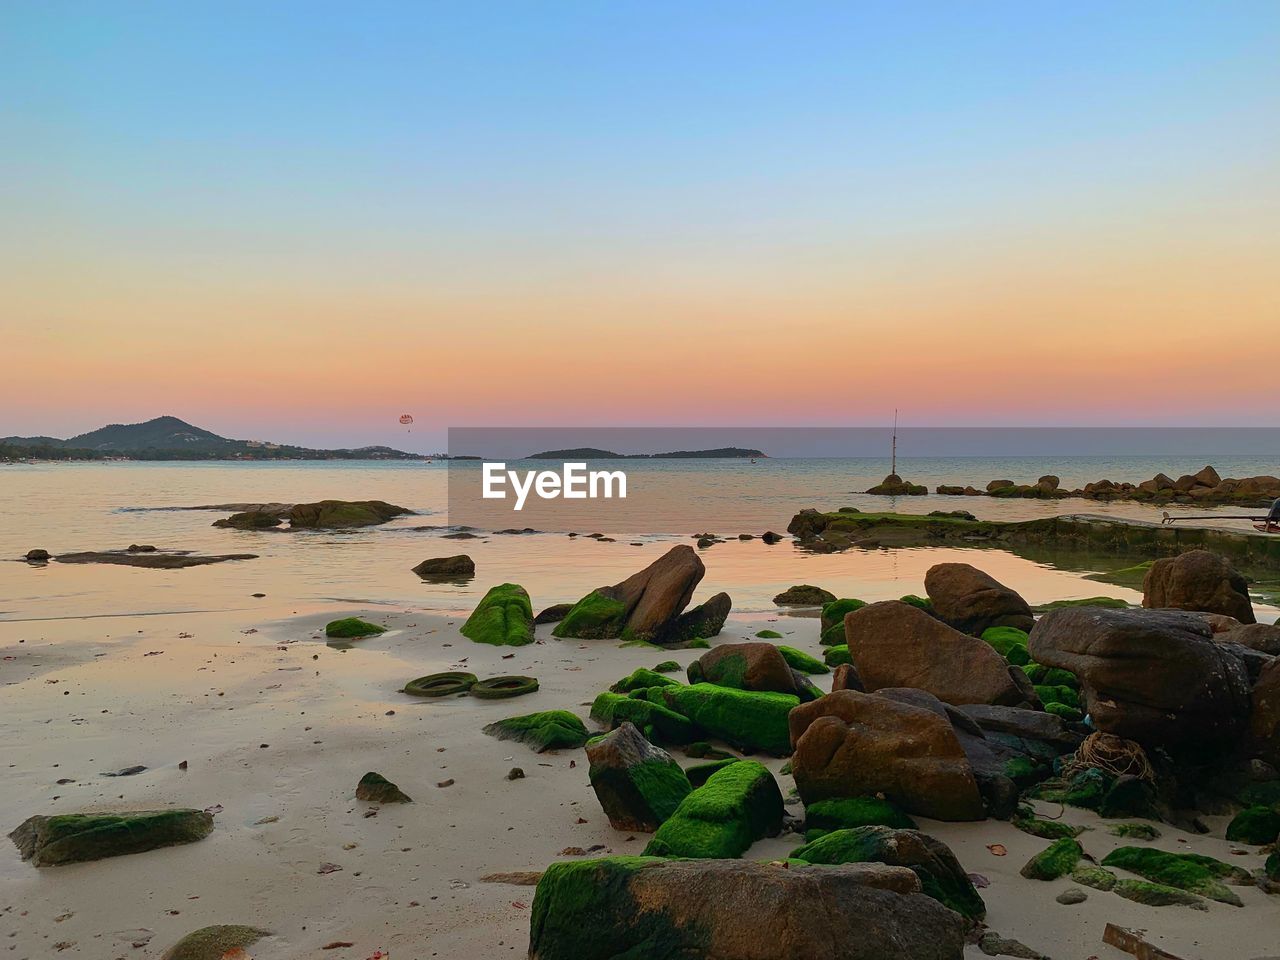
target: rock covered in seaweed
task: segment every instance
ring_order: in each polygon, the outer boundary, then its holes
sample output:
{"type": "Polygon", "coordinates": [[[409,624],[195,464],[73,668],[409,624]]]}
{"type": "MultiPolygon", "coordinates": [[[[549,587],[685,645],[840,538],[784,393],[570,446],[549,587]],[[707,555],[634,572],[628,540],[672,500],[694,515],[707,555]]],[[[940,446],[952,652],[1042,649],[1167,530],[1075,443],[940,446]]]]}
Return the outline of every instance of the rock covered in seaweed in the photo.
{"type": "Polygon", "coordinates": [[[541,877],[534,900],[530,926],[529,960],[610,960],[633,955],[650,960],[771,960],[778,957],[818,957],[834,960],[962,960],[965,925],[960,917],[921,892],[920,880],[911,870],[872,863],[817,867],[730,860],[668,860],[645,857],[616,857],[551,865],[541,877]]]}
{"type": "Polygon", "coordinates": [[[589,763],[589,780],[601,805],[615,830],[653,832],[674,813],[681,802],[693,790],[689,780],[679,765],[666,752],[652,744],[630,722],[624,722],[617,729],[587,745],[586,752],[589,763]]]}
{"type": "Polygon", "coordinates": [[[688,719],[698,728],[709,734],[743,750],[758,750],[778,756],[785,756],[790,750],[788,715],[799,703],[798,697],[786,693],[746,691],[705,682],[687,686],[666,686],[649,691],[649,696],[688,719]]]}
{"type": "Polygon", "coordinates": [[[806,700],[812,699],[809,682],[802,676],[798,682],[796,674],[779,647],[767,642],[748,642],[721,644],[703,654],[687,668],[689,682],[695,684],[704,682],[751,691],[769,691],[796,695],[806,700]]]}
{"type": "Polygon", "coordinates": [[[357,617],[349,617],[331,621],[326,625],[325,632],[327,637],[337,639],[353,639],[368,636],[378,635],[387,631],[386,627],[366,621],[357,617]]]}
{"type": "Polygon", "coordinates": [[[485,734],[504,740],[516,740],[529,746],[539,753],[555,749],[569,749],[583,746],[589,738],[589,734],[583,722],[577,715],[565,710],[552,710],[507,718],[491,723],[482,728],[485,734]]]}
{"type": "Polygon", "coordinates": [[[706,859],[739,858],[757,839],[778,834],[782,827],[783,801],[776,780],[766,767],[756,761],[742,760],[731,763],[715,773],[700,787],[685,796],[673,813],[659,828],[644,851],[646,856],[684,857],[706,859]]]}
{"type": "Polygon", "coordinates": [[[59,865],[138,853],[169,846],[191,843],[206,838],[213,830],[213,815],[199,810],[178,808],[169,810],[120,813],[85,813],[30,817],[9,834],[23,859],[38,867],[59,865]]]}
{"type": "Polygon", "coordinates": [[[494,645],[526,645],[534,641],[533,615],[529,594],[521,585],[510,583],[503,583],[491,588],[480,601],[460,630],[463,635],[476,642],[494,645]]]}
{"type": "Polygon", "coordinates": [[[774,596],[773,602],[778,605],[811,606],[819,606],[836,600],[835,595],[825,589],[809,584],[794,585],[786,590],[774,596]]]}

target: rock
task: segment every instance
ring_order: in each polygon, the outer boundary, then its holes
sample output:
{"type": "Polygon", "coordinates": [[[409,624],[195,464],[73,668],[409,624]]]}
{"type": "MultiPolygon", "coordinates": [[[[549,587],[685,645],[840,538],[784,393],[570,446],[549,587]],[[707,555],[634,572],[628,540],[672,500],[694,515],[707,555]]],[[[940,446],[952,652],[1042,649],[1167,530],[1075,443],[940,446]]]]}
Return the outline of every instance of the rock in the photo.
{"type": "Polygon", "coordinates": [[[618,584],[594,590],[575,604],[553,632],[556,637],[580,639],[617,639],[659,642],[671,629],[677,618],[690,601],[694,590],[705,574],[705,567],[693,548],[682,544],[673,548],[644,569],[618,584]]]}
{"type": "Polygon", "coordinates": [[[36,548],[28,551],[25,555],[24,559],[29,562],[34,563],[47,562],[50,558],[50,554],[46,549],[36,548]]]}
{"type": "Polygon", "coordinates": [[[194,554],[188,551],[178,551],[146,553],[132,553],[126,550],[116,551],[89,551],[60,554],[51,558],[55,562],[73,564],[100,563],[154,569],[181,569],[233,561],[256,559],[259,555],[251,554],[204,555],[194,554]]]}
{"type": "Polygon", "coordinates": [[[1214,632],[1214,639],[1223,643],[1233,643],[1272,656],[1280,656],[1280,625],[1254,623],[1237,626],[1224,632],[1214,632]]]}
{"type": "Polygon", "coordinates": [[[811,842],[832,831],[868,826],[882,826],[897,829],[917,829],[915,821],[890,801],[874,797],[857,797],[853,798],[836,798],[818,801],[806,807],[805,814],[806,841],[811,842]]]}
{"type": "Polygon", "coordinates": [[[980,820],[986,813],[972,768],[949,722],[926,708],[852,690],[841,690],[791,711],[790,724],[794,752],[792,762],[796,786],[806,805],[827,799],[882,795],[909,813],[941,820],[980,820]]]}
{"type": "Polygon", "coordinates": [[[791,852],[791,858],[814,864],[878,863],[909,868],[920,877],[923,892],[972,922],[982,921],[986,913],[985,904],[951,850],[942,841],[913,829],[896,829],[884,826],[864,826],[851,829],[837,830],[791,852]]]}
{"type": "Polygon", "coordinates": [[[1275,843],[1280,834],[1280,810],[1274,806],[1254,805],[1238,813],[1227,826],[1225,836],[1228,841],[1253,845],[1265,845],[1275,843]]]}
{"type": "Polygon", "coordinates": [[[529,960],[612,960],[629,955],[650,960],[773,960],[780,957],[846,960],[962,960],[965,925],[960,917],[921,892],[920,879],[908,869],[868,863],[818,867],[731,860],[670,860],[622,857],[602,860],[555,863],[545,871],[535,894],[530,925],[529,960]]]}
{"type": "Polygon", "coordinates": [[[831,670],[820,660],[803,651],[782,644],[777,648],[793,671],[805,674],[826,674],[831,670]]]}
{"type": "Polygon", "coordinates": [[[747,691],[706,683],[697,683],[690,686],[667,686],[648,691],[648,695],[671,710],[689,719],[697,728],[742,750],[757,750],[784,757],[790,750],[791,743],[787,716],[799,703],[798,697],[784,693],[747,691]]]}
{"type": "Polygon", "coordinates": [[[985,488],[988,494],[999,490],[1010,488],[1015,486],[1014,481],[1007,479],[997,479],[989,481],[985,488]]]}
{"type": "Polygon", "coordinates": [[[360,780],[356,789],[356,799],[364,801],[379,803],[405,803],[412,802],[411,798],[400,790],[397,785],[375,772],[368,772],[360,780]]]}
{"type": "Polygon", "coordinates": [[[835,666],[832,670],[832,692],[839,690],[849,689],[865,693],[865,689],[852,663],[843,663],[835,666]]]}
{"type": "Polygon", "coordinates": [[[719,635],[732,608],[732,601],[727,593],[721,592],[711,597],[704,603],[690,609],[681,615],[664,631],[660,634],[661,642],[665,644],[687,643],[697,640],[703,640],[719,635]]]}
{"type": "Polygon", "coordinates": [[[1072,671],[1080,680],[1085,706],[1098,730],[1136,741],[1144,746],[1164,746],[1175,751],[1218,747],[1236,742],[1249,712],[1249,683],[1242,661],[1212,639],[1210,629],[1201,617],[1182,612],[1081,607],[1050,612],[1039,621],[1030,636],[1029,649],[1036,663],[1072,671]]]}
{"type": "Polygon", "coordinates": [[[1210,487],[1217,487],[1222,481],[1222,479],[1216,470],[1210,465],[1206,465],[1203,469],[1194,475],[1193,479],[1196,485],[1210,487]]]}
{"type": "Polygon", "coordinates": [[[837,599],[834,594],[822,588],[806,584],[793,586],[775,596],[772,601],[778,605],[819,606],[833,601],[837,599]]]}
{"type": "Polygon", "coordinates": [[[423,579],[427,580],[444,579],[448,580],[473,577],[475,573],[475,565],[473,559],[466,555],[456,555],[456,556],[426,559],[413,568],[413,572],[423,579]]]}
{"type": "Polygon", "coordinates": [[[265,937],[270,935],[268,931],[244,925],[214,925],[199,929],[182,938],[162,955],[161,960],[221,960],[238,955],[247,956],[243,950],[265,937]]]}
{"type": "Polygon", "coordinates": [[[1026,879],[1047,881],[1054,880],[1069,874],[1074,870],[1083,855],[1083,848],[1075,838],[1065,837],[1052,842],[1049,847],[1032,857],[1021,869],[1020,874],[1026,879]]]}
{"type": "Polygon", "coordinates": [[[463,635],[476,642],[494,645],[526,645],[534,641],[534,633],[531,603],[527,592],[520,584],[504,583],[490,588],[459,631],[463,635]]]}
{"type": "Polygon", "coordinates": [[[904,480],[896,474],[890,474],[879,484],[866,491],[867,495],[906,496],[927,495],[928,491],[927,487],[904,480]]]}
{"type": "Polygon", "coordinates": [[[344,639],[357,638],[381,634],[387,631],[386,627],[368,622],[356,617],[349,617],[328,622],[325,628],[326,637],[344,639]]]}
{"type": "Polygon", "coordinates": [[[633,673],[609,686],[610,691],[616,693],[626,693],[658,686],[680,685],[678,681],[653,670],[645,668],[637,668],[633,673]]]}
{"type": "Polygon", "coordinates": [[[686,774],[666,752],[650,743],[631,723],[624,722],[614,731],[586,746],[586,752],[590,764],[589,779],[598,799],[614,830],[652,832],[669,819],[692,789],[686,774]]]}
{"type": "Polygon", "coordinates": [[[134,553],[149,553],[156,552],[157,548],[153,545],[147,544],[131,544],[125,549],[129,552],[134,553]]]}
{"type": "Polygon", "coordinates": [[[650,740],[656,743],[683,744],[692,742],[698,738],[699,732],[689,718],[661,704],[646,699],[608,692],[601,692],[593,702],[590,713],[592,719],[612,729],[625,721],[631,722],[650,740]]]}
{"type": "Polygon", "coordinates": [[[1143,584],[1143,606],[1147,608],[1167,608],[1223,614],[1235,618],[1243,624],[1256,623],[1245,580],[1224,557],[1206,550],[1192,550],[1177,556],[1157,559],[1146,574],[1143,584]]]}
{"type": "Polygon", "coordinates": [[[1251,751],[1254,755],[1274,765],[1280,765],[1280,658],[1263,668],[1250,694],[1250,712],[1249,727],[1251,751]]]}
{"type": "Polygon", "coordinates": [[[578,748],[584,745],[590,736],[582,720],[573,713],[563,710],[552,710],[503,719],[486,725],[483,729],[484,734],[503,740],[516,740],[529,746],[539,753],[549,750],[578,748]]]}
{"type": "Polygon", "coordinates": [[[929,568],[925,577],[925,589],[937,615],[944,621],[959,630],[977,636],[990,627],[1008,626],[1029,632],[1035,622],[1030,607],[1022,597],[984,572],[968,564],[958,563],[942,563],[929,568]]]}
{"type": "Polygon", "coordinates": [[[1056,902],[1065,905],[1075,905],[1085,902],[1088,898],[1087,893],[1079,888],[1072,887],[1065,890],[1055,898],[1056,902]]]}
{"type": "Polygon", "coordinates": [[[765,641],[719,645],[703,654],[688,666],[687,675],[691,684],[708,682],[723,686],[752,691],[769,691],[792,694],[809,700],[807,680],[802,688],[797,685],[794,671],[778,647],[765,641]]]}
{"type": "Polygon", "coordinates": [[[671,816],[661,825],[644,851],[644,855],[712,859],[740,857],[754,841],[779,833],[782,825],[783,801],[776,781],[767,768],[755,761],[742,760],[731,763],[715,773],[700,787],[685,796],[671,816]]]}
{"type": "Polygon", "coordinates": [[[783,536],[773,531],[767,531],[760,537],[765,544],[772,545],[784,540],[783,536]]]}
{"type": "Polygon", "coordinates": [[[563,620],[564,618],[572,608],[574,604],[566,603],[559,603],[546,607],[536,615],[533,621],[535,625],[539,625],[551,623],[557,623],[563,620]]]}
{"type": "Polygon", "coordinates": [[[1044,712],[1013,707],[979,704],[965,704],[956,708],[974,722],[988,737],[1016,748],[1023,753],[1036,755],[1050,760],[1062,754],[1075,751],[1085,736],[1058,717],[1044,712]]]}
{"type": "Polygon", "coordinates": [[[93,813],[30,817],[9,835],[19,849],[21,858],[38,867],[59,865],[143,852],[162,847],[189,843],[205,839],[213,830],[213,816],[199,810],[176,808],[162,811],[141,811],[115,814],[93,813]]]}
{"type": "Polygon", "coordinates": [[[882,601],[861,608],[845,616],[844,627],[851,661],[868,693],[883,687],[913,687],[925,690],[946,702],[955,704],[972,703],[1016,705],[1029,699],[1010,674],[1010,666],[988,643],[952,628],[918,608],[898,601],[882,601]]]}
{"type": "Polygon", "coordinates": [[[523,769],[519,767],[512,767],[508,772],[505,779],[509,781],[513,781],[525,778],[525,773],[523,769]]]}
{"type": "Polygon", "coordinates": [[[398,516],[413,514],[411,510],[378,500],[360,501],[326,500],[317,502],[291,505],[271,504],[240,512],[228,518],[216,521],[212,526],[242,529],[269,529],[287,521],[290,529],[342,529],[382,524],[398,516]]]}

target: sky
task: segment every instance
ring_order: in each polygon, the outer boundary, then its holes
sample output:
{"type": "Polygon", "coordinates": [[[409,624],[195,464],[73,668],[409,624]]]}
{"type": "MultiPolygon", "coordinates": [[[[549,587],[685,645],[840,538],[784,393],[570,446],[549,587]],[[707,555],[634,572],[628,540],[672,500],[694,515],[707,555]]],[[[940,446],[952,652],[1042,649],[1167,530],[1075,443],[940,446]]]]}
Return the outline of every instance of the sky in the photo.
{"type": "Polygon", "coordinates": [[[885,425],[896,406],[908,425],[1277,425],[1276,333],[1280,317],[1280,3],[1085,3],[419,2],[6,2],[0,21],[0,435],[69,434],[169,413],[225,435],[316,445],[388,443],[419,451],[439,448],[449,425],[885,425]]]}

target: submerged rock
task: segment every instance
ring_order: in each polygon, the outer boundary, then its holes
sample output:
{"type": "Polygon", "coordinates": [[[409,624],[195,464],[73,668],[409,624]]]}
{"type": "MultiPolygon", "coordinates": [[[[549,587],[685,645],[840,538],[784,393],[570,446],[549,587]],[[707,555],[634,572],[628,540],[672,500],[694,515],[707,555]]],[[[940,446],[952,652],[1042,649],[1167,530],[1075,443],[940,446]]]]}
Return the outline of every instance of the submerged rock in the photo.
{"type": "Polygon", "coordinates": [[[384,803],[405,803],[412,802],[411,798],[402,792],[397,785],[388,780],[380,774],[371,771],[365,774],[360,780],[356,789],[356,799],[369,802],[384,803]]]}
{"type": "Polygon", "coordinates": [[[1146,574],[1143,584],[1143,606],[1149,608],[1170,608],[1221,614],[1232,617],[1244,625],[1256,622],[1244,577],[1239,574],[1225,557],[1207,550],[1192,550],[1177,556],[1157,559],[1146,574]]]}
{"type": "Polygon", "coordinates": [[[681,767],[666,752],[652,744],[630,723],[624,722],[617,729],[587,745],[586,752],[590,764],[589,779],[601,806],[616,830],[652,832],[669,819],[693,788],[681,767]]]}
{"type": "Polygon", "coordinates": [[[411,569],[421,578],[427,580],[469,578],[475,576],[475,563],[468,555],[456,555],[451,557],[431,558],[423,561],[411,569]]]}
{"type": "Polygon", "coordinates": [[[986,814],[974,772],[948,720],[926,708],[852,690],[841,690],[791,711],[790,732],[795,747],[792,762],[796,785],[806,805],[825,799],[882,795],[910,813],[942,820],[981,820],[986,814]]]}
{"type": "Polygon", "coordinates": [[[666,860],[655,858],[614,857],[610,859],[552,864],[541,877],[532,907],[529,960],[612,960],[629,955],[651,960],[769,960],[780,957],[862,960],[963,960],[965,923],[958,915],[921,893],[920,879],[908,869],[868,863],[818,867],[729,860],[666,860]]]}
{"type": "Polygon", "coordinates": [[[31,817],[9,834],[20,852],[21,857],[36,866],[51,866],[137,853],[168,846],[190,843],[206,838],[213,830],[213,815],[195,809],[174,809],[161,811],[143,811],[115,814],[69,814],[31,817]]]}
{"type": "Polygon", "coordinates": [[[756,840],[779,833],[782,825],[783,801],[776,781],[767,768],[755,761],[741,760],[729,764],[715,773],[700,787],[685,796],[673,813],[657,830],[644,852],[646,856],[658,856],[715,859],[740,857],[756,840]]]}
{"type": "Polygon", "coordinates": [[[398,516],[413,514],[411,510],[378,500],[360,501],[325,500],[316,502],[290,505],[272,504],[257,505],[255,509],[246,510],[215,522],[212,526],[242,529],[269,529],[288,522],[288,529],[340,529],[382,524],[398,516]]]}
{"type": "Polygon", "coordinates": [[[494,645],[526,645],[534,641],[533,615],[529,596],[525,588],[517,584],[503,583],[491,588],[480,601],[460,630],[463,635],[476,642],[494,645]]]}
{"type": "Polygon", "coordinates": [[[199,555],[186,551],[131,552],[127,549],[115,551],[88,551],[60,554],[50,558],[57,563],[75,564],[98,563],[156,569],[180,569],[233,561],[257,559],[257,554],[199,555]]]}
{"type": "Polygon", "coordinates": [[[775,596],[772,601],[777,605],[818,606],[837,600],[836,596],[830,592],[819,587],[807,584],[793,586],[775,596]]]}

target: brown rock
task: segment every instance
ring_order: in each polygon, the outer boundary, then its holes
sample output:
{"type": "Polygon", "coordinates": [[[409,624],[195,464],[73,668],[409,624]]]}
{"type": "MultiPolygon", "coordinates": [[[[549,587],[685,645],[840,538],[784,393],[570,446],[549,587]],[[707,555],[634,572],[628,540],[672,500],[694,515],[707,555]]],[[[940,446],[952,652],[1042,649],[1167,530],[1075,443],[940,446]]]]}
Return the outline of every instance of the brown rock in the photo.
{"type": "Polygon", "coordinates": [[[985,808],[970,764],[948,720],[926,708],[852,690],[842,690],[791,710],[789,721],[794,752],[792,762],[797,789],[806,804],[827,798],[868,796],[880,793],[911,813],[942,820],[982,820],[985,808]]]}
{"type": "Polygon", "coordinates": [[[614,829],[627,831],[652,832],[671,816],[692,787],[679,765],[665,751],[649,742],[631,722],[623,722],[618,728],[586,746],[590,782],[603,809],[614,829]]]}
{"type": "Polygon", "coordinates": [[[1215,632],[1214,640],[1224,643],[1234,643],[1273,656],[1280,656],[1280,625],[1256,623],[1252,624],[1240,625],[1223,632],[1215,632]]]}
{"type": "Polygon", "coordinates": [[[1222,481],[1222,479],[1216,470],[1210,465],[1206,465],[1204,468],[1193,476],[1194,481],[1200,486],[1211,487],[1217,487],[1222,481]]]}
{"type": "Polygon", "coordinates": [[[431,558],[423,561],[411,569],[421,578],[429,580],[436,579],[472,578],[475,573],[475,565],[473,559],[466,555],[456,555],[451,557],[431,558]]]}
{"type": "Polygon", "coordinates": [[[612,639],[624,636],[628,639],[656,641],[671,630],[677,618],[689,603],[696,587],[705,574],[705,566],[692,547],[682,544],[674,547],[645,568],[618,584],[597,589],[574,605],[554,630],[554,635],[561,638],[612,639]]]}
{"type": "Polygon", "coordinates": [[[1017,705],[1030,699],[1014,680],[1007,662],[986,642],[956,630],[914,606],[898,601],[882,601],[861,608],[845,616],[845,634],[852,662],[865,690],[871,692],[884,687],[913,687],[927,691],[947,703],[957,704],[976,703],[1017,705]]]}
{"type": "Polygon", "coordinates": [[[1116,610],[1097,607],[1078,607],[1050,611],[1036,625],[1030,636],[1029,649],[1034,662],[1073,671],[1081,681],[1084,703],[1097,729],[1150,746],[1165,746],[1172,750],[1211,748],[1230,744],[1239,736],[1248,715],[1249,685],[1246,668],[1240,658],[1214,639],[1207,623],[1197,615],[1178,611],[1116,610]]]}
{"type": "Polygon", "coordinates": [[[832,675],[832,691],[849,689],[865,693],[864,688],[855,668],[850,664],[842,664],[834,668],[832,675]]]}
{"type": "Polygon", "coordinates": [[[777,647],[767,642],[719,644],[688,665],[687,672],[690,683],[708,682],[750,691],[768,691],[799,694],[793,671],[777,647]]]}
{"type": "Polygon", "coordinates": [[[1008,626],[1029,631],[1034,623],[1030,607],[1022,597],[984,572],[968,564],[958,563],[943,563],[930,568],[925,577],[925,589],[937,615],[958,629],[976,636],[992,626],[1008,626]]]}
{"type": "Polygon", "coordinates": [[[1224,557],[1206,550],[1192,550],[1177,556],[1156,560],[1146,574],[1143,585],[1143,606],[1149,608],[1167,608],[1223,614],[1234,617],[1243,624],[1256,622],[1244,579],[1224,557]]]}
{"type": "Polygon", "coordinates": [[[1251,693],[1250,731],[1254,755],[1274,765],[1280,765],[1280,658],[1265,666],[1251,693]]]}

